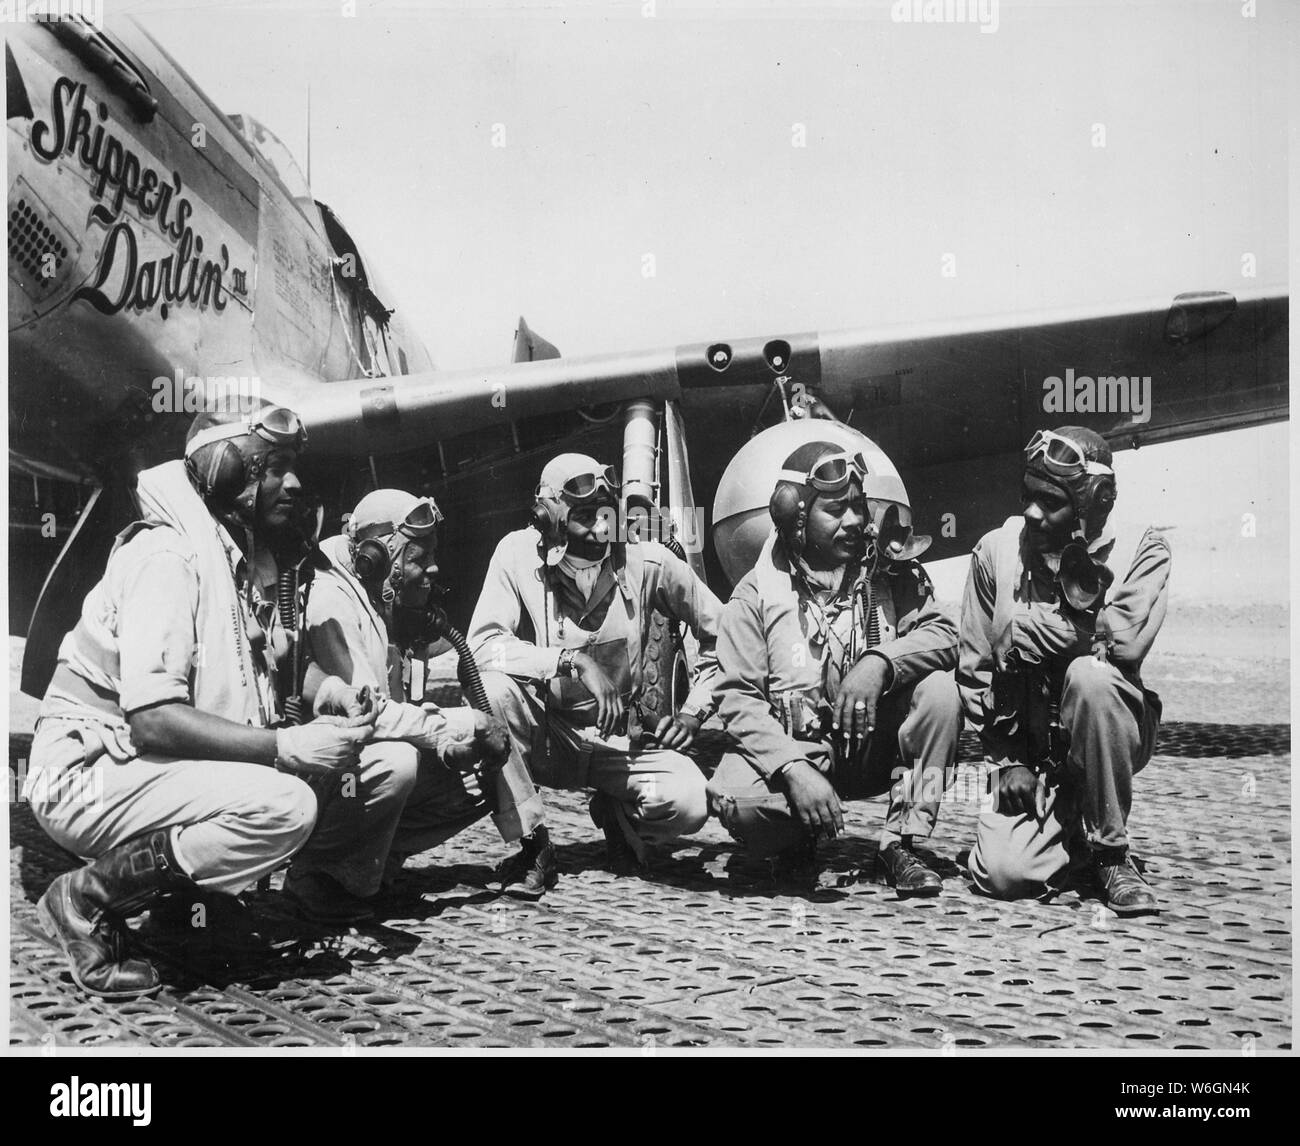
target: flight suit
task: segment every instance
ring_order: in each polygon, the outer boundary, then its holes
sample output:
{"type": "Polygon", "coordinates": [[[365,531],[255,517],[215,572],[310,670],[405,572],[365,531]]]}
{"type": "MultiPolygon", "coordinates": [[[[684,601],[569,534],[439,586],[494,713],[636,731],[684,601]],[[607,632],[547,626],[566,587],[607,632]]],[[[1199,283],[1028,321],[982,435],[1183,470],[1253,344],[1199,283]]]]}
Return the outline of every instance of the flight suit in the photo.
{"type": "Polygon", "coordinates": [[[162,703],[180,702],[239,723],[266,728],[275,715],[269,667],[256,639],[273,627],[274,562],[262,551],[255,569],[194,492],[179,460],[142,472],[137,483],[146,518],[120,537],[101,580],[85,598],[80,621],[61,643],[58,663],[40,711],[24,793],[38,822],[57,844],[89,861],[153,829],[172,827],[172,847],[182,869],[198,886],[234,895],[276,869],[306,841],[316,819],[316,798],[300,778],[251,762],[184,759],[141,753],[132,741],[127,714],[162,703]]]}
{"type": "MultiPolygon", "coordinates": [[[[1127,577],[1094,617],[1061,605],[1054,574],[1043,558],[1024,545],[1024,518],[1014,517],[982,539],[973,552],[962,607],[957,681],[966,715],[980,734],[986,754],[996,768],[1027,763],[1023,736],[1008,733],[1013,726],[997,717],[993,691],[994,671],[1014,648],[1023,651],[1061,680],[1060,719],[1068,737],[1068,753],[1060,768],[1044,778],[1048,787],[1046,819],[989,809],[981,813],[968,863],[976,888],[999,898],[1038,896],[1060,887],[1073,865],[1087,861],[1090,852],[1127,848],[1133,776],[1147,764],[1154,749],[1161,712],[1160,697],[1142,685],[1140,667],[1165,618],[1170,549],[1163,535],[1149,529],[1140,543],[1127,577]]],[[[1096,555],[1106,557],[1110,546],[1101,547],[1096,555]]]]}
{"type": "MultiPolygon", "coordinates": [[[[881,849],[903,836],[927,837],[934,829],[944,791],[951,780],[961,728],[960,704],[951,672],[956,660],[956,626],[936,607],[929,581],[918,562],[903,563],[872,579],[872,600],[885,638],[870,653],[885,658],[890,666],[887,688],[878,707],[874,732],[851,758],[820,724],[838,689],[827,687],[827,664],[833,642],[819,616],[825,613],[799,586],[775,532],[764,545],[755,568],[740,581],[724,611],[718,646],[720,676],[716,692],[719,714],[737,748],[723,757],[708,786],[710,801],[724,827],[756,857],[772,856],[807,838],[776,776],[785,765],[802,760],[827,775],[841,798],[858,799],[889,793],[890,801],[880,840],[881,849]]],[[[835,623],[841,627],[850,620],[844,609],[835,623]]]]}
{"type": "MultiPolygon", "coordinates": [[[[409,742],[382,739],[384,722],[381,714],[376,739],[363,748],[358,769],[316,784],[320,808],[315,832],[293,861],[295,879],[315,870],[326,873],[357,897],[368,897],[378,892],[390,852],[402,858],[436,847],[491,812],[495,824],[507,843],[530,833],[545,820],[542,800],[520,763],[512,760],[488,774],[456,772],[409,742]]],[[[348,566],[347,539],[334,536],[320,545],[329,567],[317,573],[308,595],[307,622],[312,659],[325,672],[354,687],[369,686],[376,696],[401,704],[405,698],[391,693],[389,628],[348,566]]]]}
{"type": "Polygon", "coordinates": [[[710,711],[720,602],[683,561],[654,541],[613,547],[587,599],[570,578],[553,568],[544,573],[535,530],[508,533],[494,551],[467,638],[481,668],[491,707],[509,728],[512,758],[520,760],[540,785],[572,790],[590,788],[609,796],[632,847],[698,832],[708,818],[704,775],[688,755],[675,751],[639,745],[647,620],[654,607],[689,626],[699,641],[698,677],[682,710],[688,712],[710,711]],[[557,676],[559,655],[566,648],[580,649],[595,659],[621,692],[629,714],[629,729],[608,738],[597,733],[594,701],[580,681],[557,676]]]}

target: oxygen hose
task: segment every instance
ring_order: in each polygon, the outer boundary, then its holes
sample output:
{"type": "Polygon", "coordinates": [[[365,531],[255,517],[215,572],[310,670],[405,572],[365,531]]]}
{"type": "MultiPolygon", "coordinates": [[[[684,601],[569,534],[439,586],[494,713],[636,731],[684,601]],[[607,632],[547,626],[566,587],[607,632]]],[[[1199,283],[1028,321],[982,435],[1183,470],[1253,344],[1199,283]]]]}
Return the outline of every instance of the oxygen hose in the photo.
{"type": "Polygon", "coordinates": [[[289,633],[296,631],[297,623],[296,609],[298,582],[298,568],[289,567],[280,571],[277,583],[277,607],[281,623],[289,633]]]}
{"type": "Polygon", "coordinates": [[[297,613],[298,569],[294,567],[286,567],[280,571],[277,582],[277,609],[280,622],[292,642],[293,680],[293,693],[285,697],[283,702],[284,716],[287,723],[295,725],[302,723],[302,700],[298,684],[300,655],[297,634],[298,624],[297,613]]]}
{"type": "MultiPolygon", "coordinates": [[[[487,713],[491,711],[479,668],[464,635],[450,625],[446,612],[435,606],[428,609],[428,633],[432,639],[444,638],[453,646],[459,657],[458,676],[472,709],[487,713]]],[[[495,780],[481,785],[482,796],[491,814],[496,815],[500,806],[495,780]]]]}
{"type": "Polygon", "coordinates": [[[458,654],[459,662],[458,676],[465,691],[471,707],[479,711],[489,712],[490,708],[478,665],[463,634],[451,626],[444,610],[434,607],[428,613],[430,635],[433,639],[444,638],[450,643],[458,654]]]}
{"type": "Polygon", "coordinates": [[[297,566],[288,566],[280,572],[277,581],[277,610],[280,621],[289,637],[291,645],[292,677],[292,690],[283,703],[285,721],[291,724],[302,724],[305,716],[302,693],[305,675],[305,609],[300,611],[298,597],[300,588],[310,589],[313,568],[309,561],[305,561],[297,566]]]}

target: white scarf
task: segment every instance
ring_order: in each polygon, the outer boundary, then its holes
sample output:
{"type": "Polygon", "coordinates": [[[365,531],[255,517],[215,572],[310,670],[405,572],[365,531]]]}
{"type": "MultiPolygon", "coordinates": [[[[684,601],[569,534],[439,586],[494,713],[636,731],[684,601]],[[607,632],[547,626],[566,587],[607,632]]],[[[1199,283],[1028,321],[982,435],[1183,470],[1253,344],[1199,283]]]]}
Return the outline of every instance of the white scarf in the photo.
{"type": "Polygon", "coordinates": [[[194,551],[200,586],[196,631],[203,656],[197,659],[194,671],[194,707],[238,722],[264,728],[274,717],[274,694],[264,661],[252,654],[245,611],[221,528],[190,483],[182,461],[176,460],[141,471],[137,481],[137,495],[145,522],[170,526],[186,538],[194,551]]]}
{"type": "Polygon", "coordinates": [[[579,558],[567,551],[558,568],[573,581],[585,601],[589,601],[592,595],[602,567],[610,552],[608,545],[605,551],[600,557],[593,559],[579,558]]]}
{"type": "Polygon", "coordinates": [[[839,594],[843,585],[847,568],[844,564],[828,570],[815,570],[802,557],[796,558],[799,570],[809,587],[819,595],[828,594],[833,597],[839,594]]]}

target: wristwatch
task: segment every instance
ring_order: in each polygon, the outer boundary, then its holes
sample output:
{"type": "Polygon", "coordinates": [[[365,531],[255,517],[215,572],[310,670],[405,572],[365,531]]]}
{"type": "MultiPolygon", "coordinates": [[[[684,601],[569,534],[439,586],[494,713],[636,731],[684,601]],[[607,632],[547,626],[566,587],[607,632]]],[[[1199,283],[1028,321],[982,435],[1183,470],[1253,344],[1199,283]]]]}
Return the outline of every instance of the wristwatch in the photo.
{"type": "Polygon", "coordinates": [[[573,648],[564,648],[559,654],[557,660],[556,673],[560,676],[571,678],[575,675],[574,659],[578,650],[573,648]]]}

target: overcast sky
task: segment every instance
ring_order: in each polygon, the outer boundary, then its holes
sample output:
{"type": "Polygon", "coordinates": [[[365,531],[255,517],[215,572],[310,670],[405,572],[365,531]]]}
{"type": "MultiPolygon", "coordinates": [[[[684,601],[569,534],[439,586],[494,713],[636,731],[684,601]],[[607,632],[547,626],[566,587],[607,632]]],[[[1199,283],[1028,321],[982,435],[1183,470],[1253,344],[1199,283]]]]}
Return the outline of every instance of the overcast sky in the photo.
{"type": "MultiPolygon", "coordinates": [[[[109,12],[134,11],[226,112],[249,112],[279,134],[306,166],[307,92],[310,86],[312,190],[344,218],[383,287],[447,369],[506,360],[518,314],[570,355],[707,340],[1153,299],[1192,289],[1238,290],[1286,282],[1285,37],[1275,4],[1261,2],[1253,19],[1236,2],[998,4],[996,32],[974,26],[895,23],[889,3],[717,6],[630,2],[613,5],[421,5],[328,3],[250,6],[108,2],[109,12]],[[1258,277],[1242,278],[1244,254],[1254,254],[1258,277]],[[955,256],[956,277],[941,274],[945,254],[955,256]]],[[[1121,523],[1126,528],[1158,517],[1178,528],[1195,560],[1181,592],[1286,599],[1286,432],[1284,428],[1227,435],[1121,457],[1121,523]],[[1239,537],[1245,512],[1256,513],[1256,537],[1239,537]]]]}

